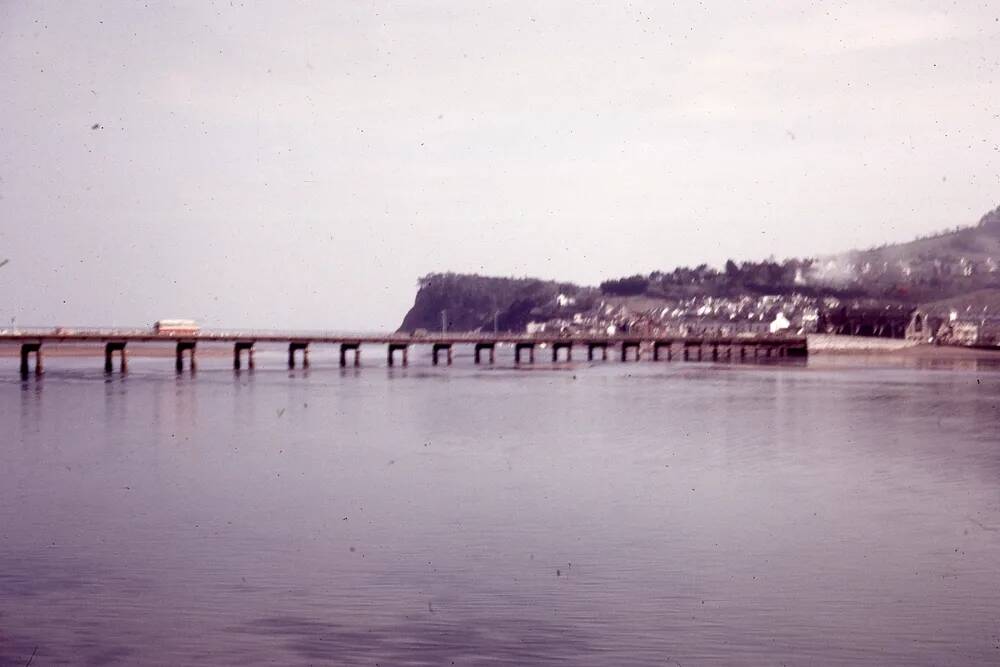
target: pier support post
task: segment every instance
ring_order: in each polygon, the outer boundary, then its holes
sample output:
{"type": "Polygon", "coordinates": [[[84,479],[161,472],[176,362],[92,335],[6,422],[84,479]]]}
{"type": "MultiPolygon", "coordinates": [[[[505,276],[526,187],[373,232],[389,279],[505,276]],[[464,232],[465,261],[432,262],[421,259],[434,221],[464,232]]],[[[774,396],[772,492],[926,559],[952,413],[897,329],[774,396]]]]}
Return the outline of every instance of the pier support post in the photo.
{"type": "Polygon", "coordinates": [[[342,343],[340,346],[340,367],[346,367],[347,363],[347,357],[346,359],[347,352],[353,350],[354,354],[354,359],[353,366],[360,366],[360,343],[342,343]]]}
{"type": "Polygon", "coordinates": [[[594,349],[600,349],[602,354],[602,361],[607,361],[608,355],[606,342],[588,342],[588,361],[594,361],[594,349]]]}
{"type": "Polygon", "coordinates": [[[557,364],[559,356],[559,349],[566,349],[566,362],[572,362],[572,342],[552,342],[552,362],[557,364]]]}
{"type": "Polygon", "coordinates": [[[526,350],[528,354],[528,363],[534,364],[535,358],[534,351],[535,343],[515,343],[515,364],[521,364],[521,354],[522,350],[526,350]]]}
{"type": "Polygon", "coordinates": [[[640,345],[640,341],[622,341],[621,346],[621,362],[626,362],[628,359],[628,349],[635,349],[635,361],[640,361],[641,356],[640,345]]]}
{"type": "Polygon", "coordinates": [[[247,360],[248,368],[252,370],[255,368],[254,356],[254,342],[250,341],[248,342],[236,342],[234,345],[234,353],[233,364],[234,370],[240,370],[242,365],[242,354],[244,350],[247,352],[247,360]]]}
{"type": "Polygon", "coordinates": [[[394,364],[395,351],[399,350],[402,354],[402,366],[408,366],[408,344],[394,343],[388,343],[387,362],[388,366],[392,367],[394,364]]]}
{"type": "Polygon", "coordinates": [[[436,343],[432,345],[432,363],[436,366],[439,362],[439,353],[442,351],[446,352],[446,359],[447,365],[452,365],[453,358],[452,357],[452,345],[449,343],[436,343]]]}
{"type": "Polygon", "coordinates": [[[808,357],[808,345],[806,340],[802,339],[801,341],[794,342],[789,344],[786,350],[786,356],[800,358],[808,357]]]}
{"type": "Polygon", "coordinates": [[[22,344],[20,352],[20,373],[23,378],[27,377],[30,370],[29,357],[32,352],[35,356],[35,375],[42,375],[44,371],[43,368],[43,360],[41,346],[41,342],[36,343],[26,343],[22,344]]]}
{"type": "Polygon", "coordinates": [[[176,353],[175,368],[178,373],[183,372],[184,366],[184,353],[189,351],[190,359],[189,364],[191,372],[196,372],[196,341],[178,341],[176,345],[176,353]]]}
{"type": "Polygon", "coordinates": [[[667,362],[672,360],[672,341],[654,341],[653,346],[653,362],[661,360],[660,352],[661,348],[665,348],[667,355],[667,362]]]}
{"type": "Polygon", "coordinates": [[[495,362],[495,342],[483,342],[479,343],[476,343],[474,347],[474,364],[481,364],[481,352],[486,349],[489,353],[489,364],[493,365],[495,362]]]}
{"type": "Polygon", "coordinates": [[[288,354],[288,365],[289,369],[294,369],[296,366],[296,352],[301,350],[302,354],[302,367],[305,369],[309,367],[308,346],[308,342],[294,341],[289,343],[288,354]]]}
{"type": "Polygon", "coordinates": [[[106,343],[105,348],[105,358],[104,367],[105,373],[109,374],[113,372],[113,356],[115,352],[120,352],[120,371],[124,374],[127,370],[127,355],[125,342],[116,341],[106,343]]]}
{"type": "Polygon", "coordinates": [[[695,340],[685,340],[683,344],[683,360],[687,361],[691,360],[691,351],[693,348],[696,352],[696,361],[703,361],[703,349],[705,344],[704,340],[697,339],[695,340]]]}

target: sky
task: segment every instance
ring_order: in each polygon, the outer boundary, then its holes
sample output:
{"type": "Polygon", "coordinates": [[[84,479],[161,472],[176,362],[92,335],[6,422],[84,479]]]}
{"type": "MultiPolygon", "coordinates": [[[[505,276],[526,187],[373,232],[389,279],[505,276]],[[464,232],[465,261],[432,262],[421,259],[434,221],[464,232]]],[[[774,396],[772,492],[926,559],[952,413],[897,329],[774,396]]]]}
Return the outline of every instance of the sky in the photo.
{"type": "Polygon", "coordinates": [[[159,318],[197,318],[205,327],[368,330],[397,328],[414,297],[418,276],[441,271],[550,278],[582,283],[683,265],[822,254],[892,242],[975,221],[1000,203],[1000,5],[986,2],[578,2],[407,1],[403,2],[0,2],[0,263],[0,324],[144,326],[159,318]]]}

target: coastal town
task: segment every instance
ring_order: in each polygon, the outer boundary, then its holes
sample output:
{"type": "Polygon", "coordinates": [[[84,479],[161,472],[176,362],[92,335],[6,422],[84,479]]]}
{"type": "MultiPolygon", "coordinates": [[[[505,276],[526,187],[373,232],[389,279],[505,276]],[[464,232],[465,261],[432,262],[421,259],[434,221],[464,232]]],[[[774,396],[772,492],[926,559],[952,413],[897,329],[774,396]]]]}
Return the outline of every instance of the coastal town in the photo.
{"type": "Polygon", "coordinates": [[[862,339],[894,339],[926,344],[1000,349],[1000,206],[982,216],[976,225],[958,227],[903,243],[815,258],[727,262],[720,269],[704,264],[605,280],[595,287],[530,278],[509,278],[450,273],[434,273],[419,279],[416,300],[400,326],[399,331],[442,330],[495,331],[550,335],[725,336],[752,336],[764,334],[829,335],[862,339]]]}
{"type": "Polygon", "coordinates": [[[917,308],[846,301],[833,297],[818,298],[795,294],[786,296],[770,295],[734,299],[714,297],[691,298],[668,305],[644,307],[642,303],[627,299],[600,300],[595,309],[560,317],[559,310],[572,308],[575,304],[573,297],[558,294],[550,310],[552,317],[527,322],[526,333],[558,333],[567,335],[628,333],[646,336],[750,336],[769,333],[820,334],[905,339],[915,342],[944,345],[1000,347],[1000,316],[987,310],[976,312],[951,308],[917,308]]]}

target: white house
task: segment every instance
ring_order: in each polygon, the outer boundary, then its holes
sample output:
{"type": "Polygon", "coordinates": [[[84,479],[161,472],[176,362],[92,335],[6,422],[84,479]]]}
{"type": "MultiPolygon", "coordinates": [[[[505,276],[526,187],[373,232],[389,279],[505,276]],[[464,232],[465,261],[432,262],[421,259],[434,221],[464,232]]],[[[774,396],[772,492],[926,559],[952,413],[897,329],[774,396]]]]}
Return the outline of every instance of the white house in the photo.
{"type": "Polygon", "coordinates": [[[556,300],[558,307],[564,307],[569,305],[573,305],[576,303],[576,299],[567,295],[561,293],[557,295],[556,300]]]}
{"type": "Polygon", "coordinates": [[[779,312],[769,326],[770,333],[775,333],[786,330],[790,327],[791,323],[786,317],[783,312],[779,312]]]}

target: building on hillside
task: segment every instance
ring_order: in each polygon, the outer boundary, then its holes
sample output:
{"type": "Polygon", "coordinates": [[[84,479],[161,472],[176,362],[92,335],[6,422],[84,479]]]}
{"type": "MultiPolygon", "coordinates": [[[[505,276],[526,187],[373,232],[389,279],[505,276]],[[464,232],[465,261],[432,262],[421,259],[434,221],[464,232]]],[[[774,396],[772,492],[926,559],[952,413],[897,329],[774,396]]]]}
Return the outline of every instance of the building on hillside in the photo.
{"type": "Polygon", "coordinates": [[[801,314],[801,333],[814,333],[818,331],[819,315],[819,309],[814,307],[804,308],[801,314]]]}
{"type": "Polygon", "coordinates": [[[905,339],[927,343],[935,341],[942,326],[945,322],[945,318],[937,316],[920,309],[916,309],[912,314],[905,331],[905,339]]]}
{"type": "Polygon", "coordinates": [[[978,345],[983,345],[1000,346],[1000,317],[987,317],[981,322],[978,340],[978,345]]]}
{"type": "Polygon", "coordinates": [[[791,323],[784,314],[783,312],[778,312],[773,320],[769,325],[769,333],[776,333],[786,331],[791,327],[791,323]]]}
{"type": "Polygon", "coordinates": [[[733,336],[768,333],[770,324],[766,321],[746,320],[733,320],[722,318],[700,317],[683,317],[673,323],[672,332],[684,336],[733,336]]]}
{"type": "Polygon", "coordinates": [[[821,312],[818,328],[820,332],[843,335],[900,338],[904,337],[906,328],[911,319],[909,309],[900,305],[885,306],[876,304],[864,305],[841,306],[840,308],[821,312]]]}
{"type": "Polygon", "coordinates": [[[1000,317],[990,316],[977,317],[959,316],[953,313],[953,317],[943,324],[937,336],[937,342],[945,344],[970,346],[974,345],[987,346],[1000,346],[1000,317]]]}
{"type": "Polygon", "coordinates": [[[943,343],[954,345],[974,345],[978,343],[980,330],[980,326],[978,320],[967,318],[956,318],[948,321],[942,328],[939,333],[939,341],[943,343]]]}
{"type": "Polygon", "coordinates": [[[562,293],[557,295],[556,300],[558,307],[564,307],[576,304],[576,300],[575,298],[562,293]]]}

